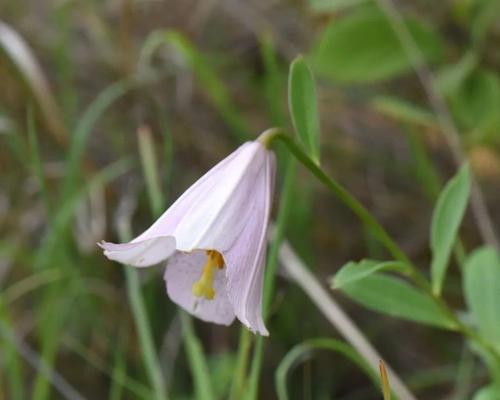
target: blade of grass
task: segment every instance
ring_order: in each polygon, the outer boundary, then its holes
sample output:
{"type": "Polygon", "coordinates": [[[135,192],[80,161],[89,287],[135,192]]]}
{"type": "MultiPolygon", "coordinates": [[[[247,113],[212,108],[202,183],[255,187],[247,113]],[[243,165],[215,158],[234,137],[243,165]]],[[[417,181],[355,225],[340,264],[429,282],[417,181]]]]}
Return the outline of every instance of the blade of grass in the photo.
{"type": "Polygon", "coordinates": [[[41,358],[29,345],[21,340],[0,320],[0,335],[14,346],[19,354],[35,369],[36,369],[39,375],[43,374],[51,383],[63,398],[70,400],[84,400],[84,397],[72,386],[56,371],[41,358]]]}
{"type": "MultiPolygon", "coordinates": [[[[52,369],[55,362],[61,333],[68,320],[75,298],[74,280],[69,286],[55,285],[55,284],[48,288],[44,294],[38,317],[39,317],[39,323],[38,327],[40,335],[41,349],[40,357],[46,367],[52,369]]],[[[44,368],[39,368],[33,384],[32,400],[44,400],[50,398],[52,386],[53,383],[44,368]]]]}
{"type": "Polygon", "coordinates": [[[33,95],[46,121],[50,132],[58,143],[64,145],[68,143],[68,133],[60,110],[50,89],[48,81],[33,53],[22,37],[12,28],[4,22],[0,21],[0,53],[5,54],[16,68],[19,73],[33,95]]]}
{"type": "MultiPolygon", "coordinates": [[[[12,399],[13,400],[22,400],[26,398],[24,387],[24,381],[21,360],[15,346],[11,341],[3,339],[1,342],[1,346],[4,360],[2,361],[6,367],[5,372],[6,370],[7,379],[9,387],[8,391],[12,399]]],[[[0,323],[4,325],[7,329],[12,330],[13,326],[2,294],[0,297],[0,323]]]]}
{"type": "MultiPolygon", "coordinates": [[[[82,282],[79,278],[80,270],[65,267],[71,264],[60,245],[66,228],[69,224],[79,201],[94,187],[103,185],[123,173],[130,165],[129,160],[120,160],[102,169],[96,174],[78,191],[73,194],[60,208],[54,216],[51,228],[39,247],[34,264],[36,269],[40,268],[44,269],[55,263],[60,263],[58,269],[70,272],[72,285],[68,285],[63,282],[57,281],[47,287],[43,293],[37,313],[40,317],[41,322],[37,328],[40,340],[41,355],[44,362],[48,367],[52,367],[57,352],[59,332],[64,328],[65,320],[68,316],[67,303],[75,294],[82,282]],[[65,307],[57,305],[62,301],[65,307]]],[[[48,379],[43,370],[39,370],[35,378],[33,400],[45,400],[49,393],[48,379]]]]}
{"type": "Polygon", "coordinates": [[[252,333],[245,327],[240,327],[240,335],[238,347],[238,351],[236,360],[234,376],[229,395],[229,400],[241,400],[246,380],[247,369],[252,342],[252,333]]]}
{"type": "Polygon", "coordinates": [[[213,390],[208,367],[201,344],[195,333],[192,323],[192,319],[188,314],[183,311],[180,311],[181,322],[185,345],[191,371],[194,381],[195,395],[198,400],[215,400],[216,398],[213,390]]]}
{"type": "Polygon", "coordinates": [[[187,65],[192,71],[198,80],[201,86],[204,90],[229,127],[234,138],[239,141],[247,140],[249,136],[247,127],[248,125],[241,114],[236,108],[223,82],[212,67],[204,54],[199,51],[189,40],[180,33],[172,30],[159,30],[153,32],[147,37],[141,50],[140,60],[139,65],[146,67],[151,64],[151,57],[158,48],[163,45],[168,45],[179,53],[184,59],[187,65]]]}
{"type": "Polygon", "coordinates": [[[102,91],[88,107],[79,120],[74,130],[74,134],[72,135],[66,163],[66,170],[65,177],[62,183],[61,202],[64,202],[72,193],[79,183],[81,162],[88,139],[99,117],[117,100],[127,93],[134,85],[128,81],[119,81],[112,84],[102,91]]]}
{"type": "MultiPolygon", "coordinates": [[[[146,399],[151,398],[151,393],[149,389],[141,383],[127,375],[124,370],[125,364],[122,356],[122,372],[115,375],[116,370],[109,370],[105,360],[72,337],[67,334],[62,340],[63,344],[69,349],[84,359],[87,364],[111,378],[112,387],[118,387],[127,389],[133,394],[135,398],[139,398],[146,399]]],[[[119,339],[117,343],[121,343],[119,339]]]]}
{"type": "Polygon", "coordinates": [[[40,188],[41,197],[50,220],[51,211],[49,198],[46,186],[43,167],[40,155],[37,133],[35,125],[34,114],[33,108],[30,106],[28,109],[27,121],[29,144],[31,154],[31,158],[32,166],[36,174],[40,188]]]}
{"type": "Polygon", "coordinates": [[[147,194],[149,198],[150,206],[153,216],[158,217],[161,213],[165,203],[164,197],[161,190],[157,164],[154,149],[154,143],[152,137],[150,128],[146,125],[142,125],[137,132],[140,158],[142,166],[143,173],[146,183],[147,194]]]}
{"type": "MultiPolygon", "coordinates": [[[[156,400],[164,400],[168,399],[161,368],[156,352],[151,331],[146,308],[142,295],[138,272],[133,266],[125,266],[125,272],[128,296],[131,307],[135,325],[137,330],[141,347],[143,360],[153,391],[153,398],[156,400]]],[[[119,236],[121,241],[127,241],[131,239],[131,230],[128,221],[122,221],[119,225],[119,236]]]]}
{"type": "Polygon", "coordinates": [[[41,268],[50,265],[50,259],[57,250],[60,241],[66,229],[69,225],[74,215],[75,210],[81,200],[90,192],[100,187],[113,180],[127,171],[132,165],[132,160],[129,158],[123,158],[105,167],[97,173],[77,191],[72,194],[62,205],[54,216],[50,230],[42,242],[38,250],[34,268],[41,268]]]}

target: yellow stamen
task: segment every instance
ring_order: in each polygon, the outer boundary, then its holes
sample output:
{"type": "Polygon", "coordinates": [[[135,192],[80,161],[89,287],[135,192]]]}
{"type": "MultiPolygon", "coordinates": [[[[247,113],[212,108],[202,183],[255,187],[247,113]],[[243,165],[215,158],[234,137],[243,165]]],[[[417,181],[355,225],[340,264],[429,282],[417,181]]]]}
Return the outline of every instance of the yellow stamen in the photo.
{"type": "Polygon", "coordinates": [[[214,250],[206,250],[207,257],[207,261],[203,269],[200,279],[193,284],[192,288],[192,292],[194,296],[199,297],[203,297],[208,300],[213,300],[216,294],[215,290],[213,287],[213,283],[217,269],[222,269],[224,266],[224,261],[222,255],[218,252],[214,250]]]}

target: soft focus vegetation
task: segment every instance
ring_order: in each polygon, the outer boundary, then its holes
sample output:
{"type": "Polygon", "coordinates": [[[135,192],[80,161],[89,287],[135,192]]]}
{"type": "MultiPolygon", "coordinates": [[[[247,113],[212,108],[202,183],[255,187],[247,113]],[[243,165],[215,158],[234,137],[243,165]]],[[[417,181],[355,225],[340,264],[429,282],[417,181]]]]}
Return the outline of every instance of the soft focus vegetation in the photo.
{"type": "MultiPolygon", "coordinates": [[[[0,10],[0,399],[276,399],[388,399],[391,393],[380,388],[378,362],[357,346],[350,323],[324,317],[338,304],[387,363],[389,384],[401,379],[417,399],[498,400],[500,396],[500,15],[499,0],[410,1],[380,0],[202,0],[112,0],[106,1],[2,0],[0,10]],[[271,145],[279,157],[264,296],[264,313],[270,338],[254,337],[236,321],[230,328],[203,323],[180,311],[166,296],[161,267],[137,270],[108,261],[96,244],[99,240],[125,241],[141,232],[197,178],[246,140],[252,140],[269,127],[283,128],[271,145]],[[336,303],[314,299],[317,288],[291,270],[295,254],[336,303]]],[[[396,382],[393,394],[408,399],[396,382]]]]}

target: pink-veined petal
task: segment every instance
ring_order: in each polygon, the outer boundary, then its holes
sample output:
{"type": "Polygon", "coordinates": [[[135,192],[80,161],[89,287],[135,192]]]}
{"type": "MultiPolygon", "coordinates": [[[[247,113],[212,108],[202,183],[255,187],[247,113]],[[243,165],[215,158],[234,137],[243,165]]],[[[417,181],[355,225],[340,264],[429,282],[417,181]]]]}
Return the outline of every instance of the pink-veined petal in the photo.
{"type": "Polygon", "coordinates": [[[193,315],[205,321],[225,325],[229,325],[235,320],[235,314],[232,306],[227,297],[226,290],[226,278],[224,270],[217,271],[215,277],[213,284],[216,294],[213,300],[209,300],[197,297],[192,294],[192,286],[200,277],[207,258],[205,251],[194,251],[190,253],[177,252],[170,258],[164,276],[166,283],[168,296],[174,302],[193,315]]]}
{"type": "Polygon", "coordinates": [[[188,242],[193,240],[184,240],[184,246],[179,247],[173,235],[175,228],[184,219],[213,193],[218,192],[212,189],[220,184],[224,185],[225,177],[233,173],[240,166],[239,157],[241,153],[248,152],[248,144],[244,144],[230,155],[216,165],[196,182],[170,207],[163,214],[152,226],[128,243],[118,244],[107,242],[102,242],[98,245],[104,249],[104,253],[109,259],[138,267],[144,267],[154,265],[168,258],[176,248],[188,251],[193,249],[188,242]]]}
{"type": "Polygon", "coordinates": [[[122,244],[117,244],[103,241],[97,244],[104,250],[105,256],[112,260],[122,263],[138,267],[146,267],[154,265],[171,256],[175,251],[176,247],[175,238],[171,236],[161,236],[152,239],[137,242],[133,242],[122,244]]]}
{"type": "Polygon", "coordinates": [[[235,243],[226,251],[222,251],[227,265],[227,271],[228,283],[227,287],[228,297],[233,305],[237,318],[253,331],[257,331],[262,335],[269,335],[262,318],[262,294],[263,276],[267,241],[266,237],[274,180],[275,160],[273,155],[268,155],[266,161],[261,167],[260,175],[252,188],[252,193],[247,202],[241,204],[242,209],[239,215],[244,224],[244,230],[239,232],[235,243]]]}
{"type": "Polygon", "coordinates": [[[230,248],[236,239],[239,232],[243,230],[246,221],[239,218],[242,204],[253,198],[252,188],[259,181],[262,167],[271,153],[260,142],[248,142],[241,146],[236,157],[217,173],[217,182],[203,194],[199,201],[195,202],[175,229],[174,234],[176,238],[178,250],[187,251],[194,249],[216,249],[220,251],[230,248]]]}

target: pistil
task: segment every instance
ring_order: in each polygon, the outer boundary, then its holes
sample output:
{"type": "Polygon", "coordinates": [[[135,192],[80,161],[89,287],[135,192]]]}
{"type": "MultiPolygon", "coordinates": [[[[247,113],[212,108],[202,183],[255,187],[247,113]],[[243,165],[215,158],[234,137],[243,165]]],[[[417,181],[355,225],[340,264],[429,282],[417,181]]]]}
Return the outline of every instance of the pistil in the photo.
{"type": "Polygon", "coordinates": [[[203,268],[201,276],[198,281],[195,282],[192,287],[192,292],[194,296],[198,297],[202,297],[208,300],[214,300],[216,293],[213,284],[216,272],[224,267],[224,261],[222,255],[218,252],[214,250],[206,250],[207,258],[207,262],[203,268]]]}

